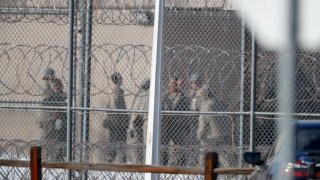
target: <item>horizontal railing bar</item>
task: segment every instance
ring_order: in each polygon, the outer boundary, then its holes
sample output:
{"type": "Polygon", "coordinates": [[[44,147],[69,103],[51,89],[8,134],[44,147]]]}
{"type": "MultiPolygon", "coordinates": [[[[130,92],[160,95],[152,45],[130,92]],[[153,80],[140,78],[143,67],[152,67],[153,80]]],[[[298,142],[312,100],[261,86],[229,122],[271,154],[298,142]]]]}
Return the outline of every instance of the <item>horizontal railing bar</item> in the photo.
{"type": "Polygon", "coordinates": [[[0,166],[16,167],[18,167],[29,168],[30,166],[30,161],[24,160],[6,160],[0,159],[0,166]]]}
{"type": "MultiPolygon", "coordinates": [[[[1,7],[0,10],[0,14],[16,14],[21,15],[19,14],[38,15],[63,15],[68,16],[69,14],[69,10],[66,6],[65,8],[61,7],[54,7],[50,8],[41,7],[37,8],[29,7],[17,7],[5,8],[1,7]]],[[[94,10],[115,10],[119,11],[124,10],[137,10],[135,11],[142,10],[140,11],[147,10],[152,10],[155,8],[151,6],[119,6],[113,5],[115,6],[101,7],[95,7],[94,10]]]]}
{"type": "MultiPolygon", "coordinates": [[[[65,162],[56,163],[48,162],[42,162],[42,168],[53,169],[68,169],[75,170],[90,171],[88,170],[97,171],[114,171],[129,172],[152,173],[175,174],[195,174],[204,175],[204,168],[189,168],[162,166],[144,165],[112,164],[101,164],[87,163],[65,162]]],[[[247,175],[252,173],[256,168],[217,168],[213,170],[215,174],[224,174],[247,175]]],[[[30,168],[30,161],[20,160],[0,160],[0,166],[19,167],[30,168]]]]}
{"type": "Polygon", "coordinates": [[[113,171],[130,172],[151,173],[155,173],[176,174],[204,174],[204,168],[186,168],[172,167],[164,166],[142,165],[135,165],[129,164],[131,165],[123,164],[104,164],[82,163],[70,163],[66,162],[62,163],[53,163],[43,162],[42,165],[43,168],[62,169],[82,170],[85,171],[93,170],[94,171],[113,171]]]}
{"type": "MultiPolygon", "coordinates": [[[[77,170],[90,171],[88,170],[97,171],[113,171],[130,172],[153,173],[178,174],[204,174],[204,168],[186,168],[174,167],[162,166],[144,165],[120,164],[101,164],[87,163],[65,162],[54,163],[50,162],[42,162],[41,164],[42,168],[53,169],[66,169],[77,170]]],[[[18,160],[0,160],[0,166],[18,167],[22,167],[26,168],[30,167],[30,161],[18,160]]]]}
{"type": "Polygon", "coordinates": [[[215,170],[214,168],[214,173],[217,174],[227,174],[242,175],[248,175],[252,173],[255,169],[256,168],[216,168],[215,170]]]}
{"type": "Polygon", "coordinates": [[[69,13],[67,8],[0,8],[0,14],[20,14],[37,15],[66,15],[66,17],[69,13]]]}
{"type": "MultiPolygon", "coordinates": [[[[173,114],[180,115],[250,115],[250,112],[231,112],[227,111],[211,112],[190,111],[161,111],[162,116],[163,115],[175,115],[173,114]]],[[[72,110],[78,110],[82,111],[86,110],[89,111],[105,112],[110,113],[148,113],[148,111],[146,110],[140,110],[120,109],[112,109],[94,108],[90,108],[72,107],[72,110]]],[[[43,106],[39,105],[39,106],[18,105],[6,105],[0,104],[0,109],[10,108],[19,109],[56,109],[65,110],[66,108],[67,107],[47,106],[43,106]]],[[[312,113],[292,113],[291,115],[295,116],[314,117],[320,117],[320,114],[312,113]]],[[[271,115],[276,116],[283,115],[286,113],[272,112],[256,112],[253,114],[258,115],[271,115]]]]}
{"type": "MultiPolygon", "coordinates": [[[[249,112],[223,112],[225,111],[219,112],[209,112],[189,111],[161,111],[162,116],[163,115],[195,115],[248,115],[251,113],[249,112]]],[[[97,112],[116,113],[148,113],[148,111],[146,110],[140,110],[120,109],[107,109],[89,108],[73,107],[70,109],[74,110],[85,111],[83,110],[97,112]]],[[[25,109],[23,110],[30,109],[59,109],[64,110],[67,108],[62,106],[61,107],[53,106],[40,106],[42,105],[37,106],[17,105],[0,105],[0,109],[25,109]]]]}

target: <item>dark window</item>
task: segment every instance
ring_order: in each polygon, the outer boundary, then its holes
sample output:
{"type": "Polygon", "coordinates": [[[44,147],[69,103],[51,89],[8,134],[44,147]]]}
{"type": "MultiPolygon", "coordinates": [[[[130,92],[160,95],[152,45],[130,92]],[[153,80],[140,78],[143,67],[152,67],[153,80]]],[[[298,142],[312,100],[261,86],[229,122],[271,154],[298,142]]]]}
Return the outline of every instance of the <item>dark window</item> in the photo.
{"type": "Polygon", "coordinates": [[[306,129],[298,131],[297,136],[297,150],[301,150],[306,151],[304,150],[320,151],[320,130],[318,129],[306,129]]]}

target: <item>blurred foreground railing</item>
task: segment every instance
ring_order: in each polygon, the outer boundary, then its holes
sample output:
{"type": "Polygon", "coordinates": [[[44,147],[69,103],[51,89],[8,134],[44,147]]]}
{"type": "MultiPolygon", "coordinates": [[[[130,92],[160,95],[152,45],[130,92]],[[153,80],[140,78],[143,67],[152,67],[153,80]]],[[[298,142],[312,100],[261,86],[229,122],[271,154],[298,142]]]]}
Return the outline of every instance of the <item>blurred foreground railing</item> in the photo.
{"type": "Polygon", "coordinates": [[[42,162],[41,157],[41,146],[32,146],[30,150],[30,161],[20,160],[0,160],[0,166],[21,167],[30,168],[31,174],[31,180],[38,180],[42,179],[42,168],[53,169],[61,169],[78,170],[87,171],[91,170],[98,171],[114,171],[125,172],[154,173],[177,174],[183,174],[204,175],[204,180],[216,180],[218,174],[248,175],[253,172],[254,168],[218,168],[218,154],[214,152],[208,152],[206,155],[205,164],[205,168],[189,168],[171,167],[165,166],[143,165],[103,164],[86,163],[70,162],[42,162]]]}

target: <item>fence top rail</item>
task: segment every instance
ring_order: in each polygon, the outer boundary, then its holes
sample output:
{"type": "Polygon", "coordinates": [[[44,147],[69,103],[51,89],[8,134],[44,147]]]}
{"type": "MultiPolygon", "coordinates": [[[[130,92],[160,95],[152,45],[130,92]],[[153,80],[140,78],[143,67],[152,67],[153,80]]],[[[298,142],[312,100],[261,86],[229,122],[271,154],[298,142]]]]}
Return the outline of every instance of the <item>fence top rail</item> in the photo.
{"type": "MultiPolygon", "coordinates": [[[[146,165],[118,164],[99,164],[89,163],[67,162],[61,162],[57,163],[49,162],[42,162],[41,164],[42,168],[55,169],[68,169],[77,170],[108,171],[114,171],[129,172],[152,173],[176,174],[195,174],[204,175],[204,168],[200,167],[188,168],[181,167],[163,166],[146,165]]],[[[214,171],[215,174],[251,174],[255,168],[215,168],[214,171]]],[[[20,167],[29,168],[30,166],[30,161],[22,160],[0,160],[0,166],[20,167]]]]}
{"type": "MultiPolygon", "coordinates": [[[[166,166],[143,165],[123,164],[101,164],[89,163],[69,162],[42,162],[41,164],[42,168],[53,169],[62,169],[81,170],[85,171],[89,170],[96,171],[110,171],[133,172],[144,172],[155,173],[176,174],[204,174],[204,168],[198,167],[200,168],[189,168],[166,166]]],[[[27,168],[30,167],[30,161],[22,160],[0,160],[0,166],[21,167],[27,168]]]]}
{"type": "Polygon", "coordinates": [[[214,170],[214,174],[226,174],[241,175],[248,175],[252,173],[255,169],[254,167],[249,167],[245,168],[215,168],[214,170]]]}
{"type": "Polygon", "coordinates": [[[132,172],[141,172],[146,173],[144,172],[155,173],[176,174],[204,174],[204,168],[189,168],[175,167],[148,165],[144,165],[122,164],[104,164],[82,163],[71,162],[55,163],[43,162],[42,165],[43,168],[60,168],[65,169],[80,170],[84,170],[105,171],[111,171],[132,172]]]}
{"type": "Polygon", "coordinates": [[[30,165],[30,161],[24,160],[6,160],[0,159],[0,166],[16,167],[28,168],[30,165]]]}

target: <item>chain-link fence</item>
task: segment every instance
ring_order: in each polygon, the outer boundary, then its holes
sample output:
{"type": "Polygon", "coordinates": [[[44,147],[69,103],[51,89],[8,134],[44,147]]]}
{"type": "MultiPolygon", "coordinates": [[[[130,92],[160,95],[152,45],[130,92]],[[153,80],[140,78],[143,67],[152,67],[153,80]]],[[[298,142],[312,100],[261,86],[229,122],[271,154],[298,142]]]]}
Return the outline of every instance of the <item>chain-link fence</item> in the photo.
{"type": "MultiPolygon", "coordinates": [[[[29,159],[28,148],[35,144],[43,146],[43,159],[47,161],[66,161],[68,148],[67,138],[71,137],[71,160],[77,162],[145,164],[146,131],[147,127],[154,13],[154,2],[149,0],[122,1],[86,0],[76,0],[74,4],[74,25],[69,22],[69,2],[65,0],[56,1],[46,0],[2,0],[0,4],[0,58],[1,62],[0,69],[0,124],[0,154],[2,159],[29,159]],[[70,93],[73,106],[68,108],[68,100],[70,93]],[[71,36],[74,45],[71,49],[68,45],[71,36]],[[73,53],[73,59],[69,59],[68,53],[73,53]],[[70,34],[70,26],[73,26],[74,33],[70,34]],[[67,65],[72,60],[72,69],[67,65]],[[67,134],[70,125],[71,136],[67,134]]],[[[279,120],[277,116],[278,104],[277,88],[279,84],[277,73],[278,54],[258,48],[256,76],[251,76],[252,67],[251,36],[243,27],[235,9],[229,1],[221,0],[195,1],[166,1],[164,13],[162,76],[162,102],[160,150],[160,161],[161,165],[190,167],[203,166],[203,155],[209,151],[219,152],[221,167],[237,167],[246,166],[240,154],[250,148],[250,116],[255,116],[256,124],[254,145],[256,149],[265,152],[277,136],[279,120]],[[256,104],[254,114],[250,114],[251,93],[255,93],[256,104]],[[251,78],[256,80],[255,92],[251,91],[251,78]]],[[[319,54],[300,51],[298,55],[296,90],[296,116],[300,119],[311,119],[319,116],[319,54]]],[[[90,179],[143,179],[145,175],[137,173],[93,172],[73,172],[72,177],[79,177],[85,174],[90,179]]],[[[29,171],[21,169],[9,169],[2,167],[0,177],[28,177],[29,171]]],[[[63,178],[67,172],[47,169],[43,178],[63,178]]],[[[202,176],[185,176],[161,175],[161,179],[202,179],[202,176]]]]}

